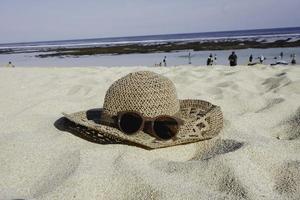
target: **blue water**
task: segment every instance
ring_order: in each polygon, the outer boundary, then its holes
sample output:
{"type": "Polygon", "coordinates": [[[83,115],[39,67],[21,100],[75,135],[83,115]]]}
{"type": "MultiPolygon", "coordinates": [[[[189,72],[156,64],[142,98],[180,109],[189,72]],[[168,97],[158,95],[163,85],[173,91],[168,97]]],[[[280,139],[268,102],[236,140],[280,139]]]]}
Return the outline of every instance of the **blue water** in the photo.
{"type": "MultiPolygon", "coordinates": [[[[232,51],[227,50],[209,51],[201,51],[195,52],[186,50],[186,51],[163,53],[135,54],[111,55],[95,55],[91,56],[69,57],[60,58],[58,57],[53,57],[41,58],[35,57],[36,53],[10,54],[0,54],[0,67],[5,66],[10,60],[17,67],[75,67],[98,66],[108,66],[112,67],[119,66],[154,66],[163,60],[165,55],[167,58],[167,66],[188,65],[189,61],[188,57],[189,51],[193,57],[191,59],[192,65],[201,66],[206,66],[206,61],[210,53],[217,55],[217,65],[228,65],[228,57],[232,51]]],[[[295,48],[280,48],[258,49],[248,49],[234,50],[238,56],[238,65],[247,65],[249,56],[252,53],[255,62],[258,62],[257,56],[263,55],[267,59],[263,64],[270,64],[275,62],[274,57],[278,57],[282,51],[284,54],[283,60],[290,62],[290,54],[296,54],[297,63],[300,63],[300,46],[295,48]]]]}
{"type": "Polygon", "coordinates": [[[230,31],[214,32],[192,33],[177,34],[155,35],[140,36],[120,37],[105,38],[83,39],[71,40],[49,41],[32,42],[20,43],[16,43],[0,44],[0,49],[12,48],[15,49],[22,48],[20,49],[27,48],[61,47],[88,46],[98,46],[116,44],[141,43],[149,43],[175,41],[181,41],[198,40],[209,39],[228,38],[263,37],[292,36],[300,36],[300,27],[296,27],[292,28],[284,28],[264,29],[250,30],[230,31]]]}

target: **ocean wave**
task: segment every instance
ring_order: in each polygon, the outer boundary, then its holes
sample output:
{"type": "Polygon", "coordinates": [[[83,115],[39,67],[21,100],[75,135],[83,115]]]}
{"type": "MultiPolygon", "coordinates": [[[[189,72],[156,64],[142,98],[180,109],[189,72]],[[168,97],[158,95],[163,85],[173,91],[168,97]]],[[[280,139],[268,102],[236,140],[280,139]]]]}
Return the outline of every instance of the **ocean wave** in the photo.
{"type": "Polygon", "coordinates": [[[205,36],[200,36],[196,37],[196,35],[198,34],[178,34],[178,38],[174,38],[174,35],[169,35],[173,37],[167,39],[168,35],[163,35],[159,40],[158,37],[160,36],[137,36],[135,40],[134,37],[115,38],[107,39],[109,38],[97,39],[93,39],[62,41],[38,42],[27,43],[5,44],[0,44],[0,50],[10,49],[14,50],[21,49],[28,49],[59,48],[86,47],[109,46],[117,45],[140,44],[145,44],[145,45],[154,43],[155,44],[159,43],[178,42],[209,41],[213,40],[217,41],[228,40],[243,40],[264,39],[268,39],[273,38],[271,39],[286,38],[300,38],[300,32],[298,33],[290,33],[272,34],[244,35],[236,36],[238,35],[230,36],[209,36],[203,37],[205,36]],[[154,39],[148,39],[152,37],[154,39]],[[95,40],[92,43],[91,40],[95,40]],[[195,37],[190,37],[194,35],[195,37]]]}

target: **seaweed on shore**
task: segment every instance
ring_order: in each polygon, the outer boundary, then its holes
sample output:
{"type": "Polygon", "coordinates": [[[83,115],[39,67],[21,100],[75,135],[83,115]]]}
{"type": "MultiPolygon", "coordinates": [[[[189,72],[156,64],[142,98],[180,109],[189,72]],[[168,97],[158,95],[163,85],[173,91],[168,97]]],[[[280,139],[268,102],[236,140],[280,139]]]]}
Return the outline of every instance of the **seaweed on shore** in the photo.
{"type": "Polygon", "coordinates": [[[268,42],[260,41],[262,42],[254,41],[217,41],[195,42],[184,43],[178,42],[171,42],[159,44],[147,44],[149,45],[138,44],[118,45],[102,47],[71,48],[57,49],[53,49],[50,51],[56,51],[53,53],[36,55],[42,58],[46,57],[65,56],[80,56],[87,55],[110,54],[122,54],[145,53],[168,52],[183,50],[203,51],[210,50],[228,50],[235,49],[258,48],[266,48],[289,47],[300,47],[300,40],[289,42],[289,38],[285,40],[279,40],[272,42],[268,42]]]}

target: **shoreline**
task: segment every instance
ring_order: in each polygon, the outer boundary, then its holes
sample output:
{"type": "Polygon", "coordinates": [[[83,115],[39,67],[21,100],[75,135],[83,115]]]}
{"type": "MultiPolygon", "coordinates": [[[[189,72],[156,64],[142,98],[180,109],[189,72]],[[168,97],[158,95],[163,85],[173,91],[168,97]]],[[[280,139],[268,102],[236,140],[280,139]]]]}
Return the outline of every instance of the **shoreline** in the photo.
{"type": "Polygon", "coordinates": [[[55,57],[60,57],[60,58],[69,56],[82,57],[80,56],[103,55],[115,55],[138,54],[163,53],[169,53],[183,51],[191,51],[198,52],[205,51],[228,50],[258,49],[279,48],[300,47],[300,38],[278,38],[273,41],[266,38],[256,38],[252,39],[246,38],[248,39],[233,39],[211,40],[206,40],[186,42],[171,42],[149,43],[125,44],[118,44],[102,46],[74,47],[61,47],[43,48],[21,49],[12,49],[14,48],[6,49],[0,49],[0,55],[28,53],[37,53],[36,57],[40,58],[55,57]]]}
{"type": "Polygon", "coordinates": [[[279,64],[277,65],[260,64],[252,65],[245,65],[239,64],[236,66],[224,65],[221,64],[217,65],[213,65],[209,66],[205,65],[186,65],[162,66],[149,66],[145,65],[133,66],[121,66],[123,65],[111,66],[100,65],[90,66],[25,66],[27,65],[22,66],[12,67],[0,66],[0,70],[11,70],[26,69],[31,70],[29,69],[43,70],[41,69],[49,70],[53,69],[58,70],[77,69],[82,70],[87,69],[85,70],[94,69],[116,69],[123,70],[121,69],[130,70],[134,70],[138,69],[154,71],[166,70],[170,70],[183,69],[181,68],[195,70],[193,69],[214,70],[244,70],[248,70],[252,68],[255,69],[287,69],[300,68],[300,64],[290,65],[292,64],[286,65],[279,64]]]}

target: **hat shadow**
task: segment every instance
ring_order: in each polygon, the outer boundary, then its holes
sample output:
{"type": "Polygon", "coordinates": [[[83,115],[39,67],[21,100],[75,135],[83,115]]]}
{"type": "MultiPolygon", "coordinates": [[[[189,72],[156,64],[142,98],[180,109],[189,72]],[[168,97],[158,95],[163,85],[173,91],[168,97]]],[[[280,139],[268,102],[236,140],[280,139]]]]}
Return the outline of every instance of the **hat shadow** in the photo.
{"type": "MultiPolygon", "coordinates": [[[[120,144],[138,147],[148,150],[150,150],[150,148],[137,144],[121,140],[119,140],[115,138],[111,138],[103,135],[98,132],[98,131],[90,129],[84,126],[82,126],[71,121],[65,117],[61,117],[54,122],[54,127],[59,130],[73,134],[73,135],[85,140],[91,142],[104,145],[111,144],[120,144]]],[[[87,119],[89,120],[93,120],[94,122],[99,124],[102,111],[102,109],[91,109],[87,111],[86,110],[87,119]]]]}
{"type": "MultiPolygon", "coordinates": [[[[88,128],[75,123],[71,121],[65,117],[62,117],[57,120],[54,123],[55,128],[59,129],[58,130],[70,133],[74,135],[90,142],[101,144],[124,144],[124,141],[119,140],[106,137],[94,130],[92,130],[88,128]]],[[[100,119],[102,109],[91,109],[86,112],[88,120],[93,120],[96,124],[100,122],[96,119],[100,119]]]]}

